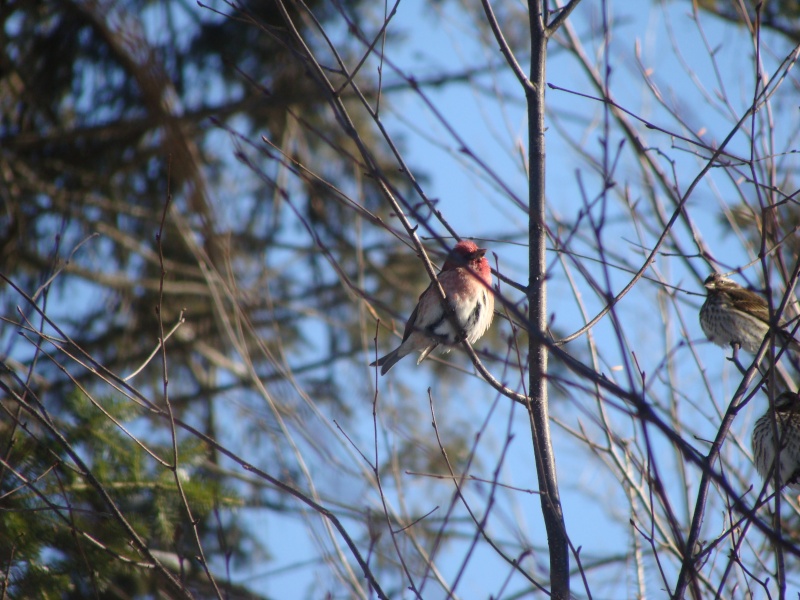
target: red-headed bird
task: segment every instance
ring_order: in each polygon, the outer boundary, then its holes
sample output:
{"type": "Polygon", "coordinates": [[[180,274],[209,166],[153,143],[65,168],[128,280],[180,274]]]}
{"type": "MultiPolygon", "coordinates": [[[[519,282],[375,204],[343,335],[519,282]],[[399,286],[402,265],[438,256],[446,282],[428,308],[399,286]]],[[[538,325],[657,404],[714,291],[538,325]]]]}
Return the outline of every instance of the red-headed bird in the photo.
{"type": "Polygon", "coordinates": [[[459,327],[455,330],[433,281],[420,296],[417,305],[406,323],[401,345],[369,366],[380,366],[382,375],[386,374],[398,361],[411,352],[420,351],[419,364],[439,345],[453,346],[465,339],[473,344],[486,333],[492,322],[494,307],[494,298],[491,290],[492,278],[489,262],[485,257],[486,249],[477,247],[472,241],[459,241],[449,254],[437,278],[454,310],[456,322],[459,327]]]}

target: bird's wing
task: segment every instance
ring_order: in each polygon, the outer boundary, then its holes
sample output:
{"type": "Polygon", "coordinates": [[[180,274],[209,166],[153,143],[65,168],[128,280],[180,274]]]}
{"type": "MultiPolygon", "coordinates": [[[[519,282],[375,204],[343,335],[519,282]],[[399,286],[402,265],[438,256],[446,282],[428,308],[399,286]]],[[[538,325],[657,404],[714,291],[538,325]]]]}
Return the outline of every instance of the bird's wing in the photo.
{"type": "MultiPolygon", "coordinates": [[[[406,323],[403,340],[404,342],[414,330],[428,333],[426,334],[435,336],[439,333],[434,331],[445,318],[445,311],[438,291],[434,287],[435,283],[433,281],[420,296],[417,305],[406,323]]],[[[447,289],[448,287],[448,276],[450,272],[443,272],[438,275],[440,283],[447,289]]],[[[447,292],[449,297],[451,292],[447,292]]]]}
{"type": "Polygon", "coordinates": [[[433,301],[439,306],[439,313],[441,310],[438,292],[433,289],[433,281],[420,295],[417,304],[408,319],[404,330],[403,341],[405,341],[411,334],[415,330],[425,329],[431,323],[422,321],[418,323],[420,307],[422,307],[424,316],[429,320],[437,312],[435,308],[427,306],[433,301]]]}
{"type": "Polygon", "coordinates": [[[403,337],[403,342],[407,341],[406,340],[414,330],[416,326],[416,322],[419,308],[419,302],[415,307],[408,319],[405,326],[403,337]]]}
{"type": "Polygon", "coordinates": [[[767,303],[761,296],[756,293],[746,289],[727,289],[726,291],[730,297],[734,308],[741,311],[749,314],[765,322],[769,322],[769,311],[767,303]]]}

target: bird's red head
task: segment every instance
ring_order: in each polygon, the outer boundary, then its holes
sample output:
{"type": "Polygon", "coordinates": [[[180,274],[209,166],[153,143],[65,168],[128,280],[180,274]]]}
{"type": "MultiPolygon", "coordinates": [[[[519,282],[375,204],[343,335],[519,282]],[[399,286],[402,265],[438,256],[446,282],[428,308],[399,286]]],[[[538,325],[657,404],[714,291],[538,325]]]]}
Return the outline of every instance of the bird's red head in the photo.
{"type": "Polygon", "coordinates": [[[452,249],[445,262],[442,270],[445,271],[455,269],[459,267],[467,267],[485,279],[490,277],[491,270],[488,261],[484,256],[487,251],[485,248],[479,248],[474,242],[467,240],[462,240],[452,249]]]}

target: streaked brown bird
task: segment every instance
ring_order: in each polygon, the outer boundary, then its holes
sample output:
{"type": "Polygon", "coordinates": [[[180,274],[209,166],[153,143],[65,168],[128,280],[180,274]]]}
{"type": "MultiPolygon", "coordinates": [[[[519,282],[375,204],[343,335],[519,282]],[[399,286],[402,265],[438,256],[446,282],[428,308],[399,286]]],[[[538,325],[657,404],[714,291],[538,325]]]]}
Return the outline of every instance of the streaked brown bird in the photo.
{"type": "Polygon", "coordinates": [[[774,469],[779,467],[779,478],[782,488],[787,485],[794,489],[800,490],[800,396],[795,392],[786,391],[776,397],[774,406],[776,427],[773,427],[772,417],[769,410],[757,420],[752,435],[752,444],[756,468],[763,479],[770,482],[774,481],[774,469]],[[777,429],[779,443],[776,445],[774,433],[777,429]],[[776,447],[779,449],[776,457],[776,447]]]}
{"type": "MultiPolygon", "coordinates": [[[[708,339],[719,346],[725,347],[736,344],[745,351],[756,354],[769,330],[769,322],[770,318],[768,305],[764,298],[757,293],[744,288],[728,278],[718,273],[711,273],[703,284],[708,290],[706,300],[700,310],[700,325],[708,339]]],[[[800,351],[800,342],[793,338],[782,324],[777,330],[777,344],[787,346],[795,351],[800,351]]]]}

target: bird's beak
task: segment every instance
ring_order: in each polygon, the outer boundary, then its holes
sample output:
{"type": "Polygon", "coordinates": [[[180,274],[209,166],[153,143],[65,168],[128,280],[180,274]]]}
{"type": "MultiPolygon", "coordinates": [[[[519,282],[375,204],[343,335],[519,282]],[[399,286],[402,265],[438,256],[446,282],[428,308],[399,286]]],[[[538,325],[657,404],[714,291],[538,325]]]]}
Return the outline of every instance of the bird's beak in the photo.
{"type": "Polygon", "coordinates": [[[477,257],[481,257],[482,258],[486,254],[487,250],[486,248],[478,248],[474,253],[477,257]]]}

